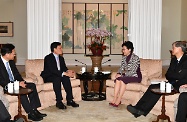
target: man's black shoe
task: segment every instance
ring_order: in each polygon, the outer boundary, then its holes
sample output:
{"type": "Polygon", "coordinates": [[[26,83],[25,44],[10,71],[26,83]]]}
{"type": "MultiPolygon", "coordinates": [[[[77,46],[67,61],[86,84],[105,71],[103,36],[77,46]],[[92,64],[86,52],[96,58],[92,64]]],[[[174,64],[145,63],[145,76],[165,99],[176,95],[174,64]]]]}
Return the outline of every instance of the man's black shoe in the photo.
{"type": "Polygon", "coordinates": [[[28,115],[28,119],[35,121],[40,121],[44,118],[37,115],[33,112],[30,112],[28,115]]]}
{"type": "Polygon", "coordinates": [[[135,113],[133,114],[136,119],[138,117],[142,115],[136,114],[135,113]]]}
{"type": "Polygon", "coordinates": [[[67,105],[70,106],[75,107],[79,107],[79,104],[75,103],[72,99],[71,101],[67,101],[67,105]]]}
{"type": "Polygon", "coordinates": [[[48,114],[40,113],[36,108],[34,111],[37,116],[42,117],[46,117],[47,115],[48,114]]]}
{"type": "Polygon", "coordinates": [[[67,107],[61,102],[57,102],[56,105],[57,108],[62,109],[67,109],[67,107]]]}
{"type": "Polygon", "coordinates": [[[130,113],[134,115],[135,118],[136,116],[136,118],[142,115],[144,115],[144,112],[135,108],[134,106],[130,105],[129,106],[128,104],[127,109],[130,113]]]}

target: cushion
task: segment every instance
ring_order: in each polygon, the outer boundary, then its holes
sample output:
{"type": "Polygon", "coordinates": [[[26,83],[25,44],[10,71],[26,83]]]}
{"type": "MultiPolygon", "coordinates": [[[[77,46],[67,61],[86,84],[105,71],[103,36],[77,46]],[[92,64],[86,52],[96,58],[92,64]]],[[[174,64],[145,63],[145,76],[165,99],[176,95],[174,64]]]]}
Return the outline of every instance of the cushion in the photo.
{"type": "Polygon", "coordinates": [[[150,79],[154,77],[161,77],[162,75],[162,61],[161,60],[149,59],[140,59],[140,69],[143,70],[147,70],[148,74],[148,78],[150,79]]]}

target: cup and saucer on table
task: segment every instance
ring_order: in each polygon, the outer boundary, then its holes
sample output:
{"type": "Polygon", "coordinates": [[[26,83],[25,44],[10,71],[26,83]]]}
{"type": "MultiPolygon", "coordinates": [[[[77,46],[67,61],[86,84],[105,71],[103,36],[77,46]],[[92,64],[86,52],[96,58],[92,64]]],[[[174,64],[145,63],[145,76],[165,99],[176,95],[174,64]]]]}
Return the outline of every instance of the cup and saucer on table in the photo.
{"type": "Polygon", "coordinates": [[[19,81],[15,80],[17,81],[13,81],[9,83],[5,86],[5,90],[9,93],[14,93],[12,92],[17,93],[19,92],[19,81]]]}

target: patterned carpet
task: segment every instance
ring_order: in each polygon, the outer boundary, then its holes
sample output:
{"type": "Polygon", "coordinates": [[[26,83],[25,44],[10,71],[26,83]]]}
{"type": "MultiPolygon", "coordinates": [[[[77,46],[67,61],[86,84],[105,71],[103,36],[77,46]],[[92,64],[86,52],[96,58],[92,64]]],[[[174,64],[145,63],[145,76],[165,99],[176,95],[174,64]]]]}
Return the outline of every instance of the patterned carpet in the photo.
{"type": "Polygon", "coordinates": [[[109,106],[107,101],[80,101],[82,102],[78,102],[80,106],[79,108],[73,108],[68,106],[66,110],[60,110],[58,109],[54,106],[52,106],[41,111],[42,112],[47,113],[48,116],[43,119],[42,122],[152,122],[152,120],[156,120],[156,116],[150,114],[147,116],[146,117],[142,116],[138,118],[134,118],[134,116],[129,113],[126,109],[126,107],[125,105],[121,105],[117,108],[116,108],[109,106]]]}

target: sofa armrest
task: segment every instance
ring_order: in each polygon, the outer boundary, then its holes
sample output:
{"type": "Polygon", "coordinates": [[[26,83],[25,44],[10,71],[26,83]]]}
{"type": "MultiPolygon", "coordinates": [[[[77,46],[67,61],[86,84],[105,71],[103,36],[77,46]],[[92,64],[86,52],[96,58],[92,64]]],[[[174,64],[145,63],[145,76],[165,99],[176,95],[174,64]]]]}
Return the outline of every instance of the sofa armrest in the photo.
{"type": "Polygon", "coordinates": [[[0,86],[0,99],[8,110],[9,106],[9,102],[7,98],[5,97],[3,88],[4,87],[0,86]]]}
{"type": "Polygon", "coordinates": [[[43,84],[44,82],[42,77],[41,76],[37,76],[32,73],[28,73],[27,76],[27,78],[25,78],[25,81],[32,82],[36,84],[43,84]]]}
{"type": "Polygon", "coordinates": [[[29,77],[28,78],[24,78],[23,77],[24,81],[28,82],[32,82],[35,83],[34,79],[33,79],[29,77]]]}
{"type": "Polygon", "coordinates": [[[28,78],[30,78],[34,80],[37,80],[37,76],[32,73],[27,73],[26,76],[28,78]]]}
{"type": "Polygon", "coordinates": [[[160,77],[162,78],[153,78],[149,79],[149,85],[152,84],[157,84],[161,82],[162,81],[166,81],[168,80],[164,77],[160,77]]]}
{"type": "Polygon", "coordinates": [[[112,72],[111,75],[111,80],[115,80],[116,78],[115,77],[117,73],[118,72],[112,72]]]}
{"type": "Polygon", "coordinates": [[[37,76],[36,78],[37,80],[37,84],[44,84],[44,81],[42,77],[41,76],[37,76]]]}

